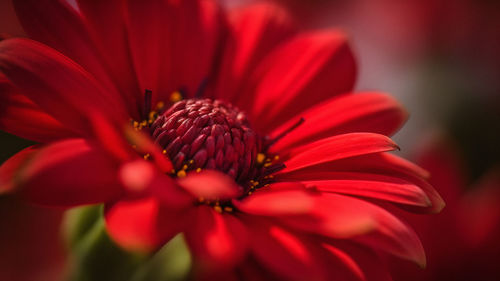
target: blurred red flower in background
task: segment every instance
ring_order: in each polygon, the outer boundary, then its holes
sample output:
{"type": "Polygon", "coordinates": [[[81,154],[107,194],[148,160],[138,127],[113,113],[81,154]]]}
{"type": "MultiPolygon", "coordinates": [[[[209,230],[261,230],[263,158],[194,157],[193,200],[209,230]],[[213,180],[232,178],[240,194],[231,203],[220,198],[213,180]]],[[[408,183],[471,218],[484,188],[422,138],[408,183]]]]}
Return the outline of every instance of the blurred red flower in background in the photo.
{"type": "Polygon", "coordinates": [[[78,11],[62,1],[15,1],[16,12],[26,32],[41,43],[27,39],[10,39],[0,42],[1,100],[0,128],[16,135],[43,143],[19,152],[0,167],[0,192],[15,192],[37,204],[66,207],[104,202],[108,233],[126,249],[153,251],[182,231],[197,261],[197,269],[211,278],[277,278],[297,280],[330,280],[334,275],[336,279],[390,280],[379,256],[386,253],[424,265],[425,257],[419,239],[410,228],[382,207],[392,203],[406,210],[421,212],[439,212],[444,205],[440,196],[425,180],[427,173],[418,167],[388,152],[398,148],[389,138],[406,121],[406,112],[388,95],[375,92],[352,94],[357,68],[344,35],[334,30],[298,32],[285,13],[265,3],[227,14],[212,1],[78,1],[78,11]]]}
{"type": "Polygon", "coordinates": [[[60,280],[65,271],[66,258],[64,245],[63,245],[60,232],[62,219],[62,211],[40,207],[33,206],[14,197],[4,196],[0,200],[0,238],[0,280],[21,281],[31,281],[35,280],[46,281],[60,280]]]}
{"type": "Polygon", "coordinates": [[[423,242],[426,250],[428,261],[428,267],[424,270],[415,270],[411,265],[399,262],[393,264],[394,280],[425,280],[454,281],[467,280],[490,281],[497,280],[500,276],[500,270],[496,261],[500,260],[500,242],[498,238],[500,234],[500,174],[498,168],[494,169],[487,173],[473,186],[467,187],[467,174],[461,152],[451,140],[435,140],[424,148],[417,161],[420,165],[428,170],[432,176],[430,180],[432,184],[440,186],[440,192],[447,203],[446,209],[441,213],[435,216],[426,218],[413,216],[406,213],[403,217],[412,223],[423,242]]]}

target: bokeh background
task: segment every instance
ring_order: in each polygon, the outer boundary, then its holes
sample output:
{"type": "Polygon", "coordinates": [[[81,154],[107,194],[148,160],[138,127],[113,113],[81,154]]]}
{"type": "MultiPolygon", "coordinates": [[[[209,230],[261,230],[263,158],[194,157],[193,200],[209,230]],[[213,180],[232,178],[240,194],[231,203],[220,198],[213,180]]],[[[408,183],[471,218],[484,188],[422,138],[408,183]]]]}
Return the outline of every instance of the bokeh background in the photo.
{"type": "MultiPolygon", "coordinates": [[[[391,93],[409,110],[411,116],[406,125],[394,138],[402,148],[401,154],[417,162],[432,172],[431,181],[443,196],[448,206],[441,214],[431,217],[401,215],[414,224],[422,238],[428,257],[428,266],[426,270],[415,269],[409,265],[386,261],[393,268],[395,280],[500,280],[500,165],[500,1],[491,0],[274,0],[291,13],[298,25],[304,29],[339,28],[347,33],[359,63],[358,90],[376,90],[391,93]]],[[[47,210],[15,203],[16,198],[0,198],[0,280],[31,280],[33,275],[25,276],[27,266],[42,280],[50,280],[62,272],[65,264],[64,244],[58,231],[63,215],[61,210],[47,210]],[[24,226],[20,221],[31,221],[34,225],[24,226]],[[37,231],[37,236],[18,234],[37,231]]],[[[0,0],[0,37],[24,36],[9,0],[0,0]]],[[[0,163],[32,142],[0,132],[0,163]]],[[[257,0],[224,0],[223,4],[233,8],[253,3],[257,0]]]]}

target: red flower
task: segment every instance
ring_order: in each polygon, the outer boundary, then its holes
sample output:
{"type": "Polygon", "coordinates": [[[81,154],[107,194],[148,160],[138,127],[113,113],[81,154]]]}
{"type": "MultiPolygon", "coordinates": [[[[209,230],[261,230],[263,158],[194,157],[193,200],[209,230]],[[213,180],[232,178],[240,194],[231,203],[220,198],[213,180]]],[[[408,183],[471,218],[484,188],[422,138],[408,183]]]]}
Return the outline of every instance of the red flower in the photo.
{"type": "Polygon", "coordinates": [[[0,239],[0,280],[21,281],[46,280],[62,280],[66,257],[64,245],[59,232],[61,228],[63,211],[29,205],[10,196],[3,196],[0,201],[0,239]],[[36,236],[32,235],[36,232],[36,236]]]}
{"type": "Polygon", "coordinates": [[[392,203],[405,209],[420,212],[438,212],[443,206],[443,201],[433,188],[425,182],[426,173],[416,166],[387,152],[398,148],[389,138],[404,122],[407,113],[388,95],[372,92],[350,95],[355,81],[355,62],[344,35],[334,30],[299,33],[283,12],[273,6],[259,5],[227,14],[212,1],[78,1],[79,11],[74,10],[63,1],[15,1],[16,11],[27,33],[41,43],[25,39],[13,39],[0,42],[0,69],[6,78],[2,83],[1,128],[17,135],[45,143],[19,152],[0,168],[1,191],[17,190],[27,199],[43,205],[71,206],[104,202],[107,230],[117,242],[130,249],[147,251],[156,249],[179,232],[183,232],[202,272],[237,278],[255,278],[270,273],[277,278],[299,280],[329,280],[333,277],[341,279],[384,280],[389,278],[380,261],[379,254],[387,253],[424,265],[425,259],[421,244],[411,229],[380,206],[392,203]]]}

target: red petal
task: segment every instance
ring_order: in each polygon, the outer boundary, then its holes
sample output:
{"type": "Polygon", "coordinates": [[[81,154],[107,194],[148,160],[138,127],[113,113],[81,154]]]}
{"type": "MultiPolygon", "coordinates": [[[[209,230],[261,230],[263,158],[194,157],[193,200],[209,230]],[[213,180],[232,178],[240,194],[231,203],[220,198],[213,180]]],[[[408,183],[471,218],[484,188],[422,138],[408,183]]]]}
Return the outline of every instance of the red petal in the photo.
{"type": "Polygon", "coordinates": [[[42,111],[39,107],[30,100],[18,92],[4,77],[0,76],[0,129],[23,138],[39,142],[48,142],[64,138],[74,137],[75,134],[68,129],[64,128],[62,124],[51,116],[42,111]]]}
{"type": "Polygon", "coordinates": [[[290,157],[285,161],[286,169],[282,172],[288,172],[314,165],[322,163],[360,155],[394,150],[398,148],[396,144],[389,138],[383,135],[368,133],[352,133],[335,136],[296,148],[290,152],[290,157]]]}
{"type": "MultiPolygon", "coordinates": [[[[159,90],[159,79],[167,79],[160,76],[161,65],[165,56],[165,52],[168,48],[166,34],[168,34],[166,30],[170,23],[169,21],[172,11],[168,7],[167,1],[138,1],[128,0],[125,11],[128,27],[128,34],[131,54],[135,70],[139,79],[140,89],[147,89],[151,90],[155,100],[159,92],[163,92],[164,89],[159,90]]],[[[111,13],[115,8],[113,5],[109,5],[111,13]]],[[[107,36],[107,32],[102,34],[107,36]]],[[[89,9],[90,12],[95,9],[89,9]]]]}
{"type": "Polygon", "coordinates": [[[55,49],[67,56],[82,66],[102,83],[106,86],[107,91],[112,91],[117,94],[109,78],[106,70],[85,25],[82,21],[81,16],[65,0],[25,0],[23,1],[14,1],[16,12],[25,30],[30,37],[55,49]]]}
{"type": "Polygon", "coordinates": [[[195,172],[188,173],[186,177],[178,179],[179,185],[195,196],[207,199],[225,199],[234,197],[241,193],[241,189],[234,181],[234,180],[222,173],[211,170],[206,170],[199,173],[195,172]]]}
{"type": "Polygon", "coordinates": [[[254,95],[240,95],[241,90],[249,87],[247,78],[255,69],[260,61],[283,41],[291,36],[295,33],[295,29],[292,25],[291,20],[283,9],[271,3],[256,3],[258,4],[249,5],[240,10],[232,11],[230,15],[230,21],[232,29],[232,35],[224,52],[224,56],[219,74],[217,89],[215,91],[216,97],[231,101],[242,109],[247,109],[254,95]]]}
{"type": "Polygon", "coordinates": [[[258,84],[255,94],[255,105],[251,115],[257,119],[258,129],[265,131],[288,120],[299,112],[335,95],[351,91],[354,85],[356,73],[356,68],[352,52],[348,46],[344,35],[337,31],[324,31],[313,33],[305,33],[285,43],[271,54],[262,63],[259,68],[261,80],[258,84]]]}
{"type": "Polygon", "coordinates": [[[407,113],[396,100],[389,96],[381,93],[362,93],[335,97],[300,114],[278,128],[271,134],[271,138],[293,125],[300,117],[304,118],[304,122],[297,128],[292,131],[273,146],[273,150],[282,151],[288,148],[334,135],[357,132],[368,132],[386,135],[391,135],[398,130],[407,118],[407,113]]]}
{"type": "MultiPolygon", "coordinates": [[[[310,180],[319,179],[320,176],[330,172],[352,172],[359,173],[376,174],[399,178],[402,180],[409,182],[421,188],[425,193],[433,205],[429,208],[409,209],[413,211],[421,212],[422,211],[435,213],[440,211],[445,205],[444,201],[434,188],[422,178],[428,177],[428,172],[418,166],[399,157],[388,153],[377,153],[373,154],[363,155],[310,166],[281,175],[283,178],[301,180],[310,180]]],[[[320,179],[327,179],[323,177],[320,179]]]]}
{"type": "Polygon", "coordinates": [[[82,139],[71,139],[52,144],[37,151],[29,160],[22,169],[16,171],[15,177],[20,182],[16,182],[22,189],[22,195],[34,203],[45,205],[64,206],[70,206],[103,202],[113,199],[121,193],[121,187],[118,183],[116,164],[103,153],[82,139]]]}
{"type": "Polygon", "coordinates": [[[298,180],[306,185],[315,187],[321,191],[358,196],[383,200],[406,205],[422,207],[430,207],[431,203],[429,199],[422,189],[416,185],[402,179],[394,177],[365,173],[333,172],[312,172],[309,174],[304,174],[297,178],[280,175],[277,179],[286,181],[293,180],[298,180]]]}
{"type": "Polygon", "coordinates": [[[3,163],[0,167],[0,194],[12,191],[17,185],[16,181],[18,181],[16,174],[27,162],[37,151],[37,147],[31,146],[19,152],[13,156],[3,163]]]}
{"type": "Polygon", "coordinates": [[[143,252],[148,252],[156,250],[182,230],[184,217],[185,214],[172,211],[164,208],[159,201],[153,198],[145,198],[141,199],[128,201],[121,201],[106,206],[105,211],[106,226],[109,234],[119,245],[129,250],[143,252]]]}
{"type": "MultiPolygon", "coordinates": [[[[129,48],[128,32],[124,16],[125,9],[124,1],[118,0],[97,1],[91,0],[77,0],[79,10],[82,15],[82,19],[80,19],[88,30],[88,36],[92,38],[100,57],[101,63],[106,66],[106,69],[110,78],[128,106],[129,112],[135,120],[139,120],[139,106],[144,100],[143,95],[146,88],[139,87],[129,48]]],[[[150,49],[154,46],[154,42],[143,41],[143,49],[150,49]]],[[[151,1],[135,1],[138,3],[148,3],[151,1]]],[[[146,23],[150,19],[144,19],[146,23]]],[[[142,31],[146,32],[147,28],[142,31]]]]}
{"type": "Polygon", "coordinates": [[[325,280],[321,266],[316,259],[318,258],[309,250],[313,242],[303,237],[299,238],[296,234],[275,225],[266,225],[260,222],[252,226],[252,235],[251,244],[252,250],[259,262],[275,273],[282,276],[287,280],[325,280]]]}
{"type": "Polygon", "coordinates": [[[218,214],[212,207],[204,206],[200,206],[196,208],[196,216],[195,220],[191,222],[191,226],[186,232],[186,239],[195,256],[196,256],[201,267],[208,271],[219,268],[229,268],[239,263],[245,256],[248,240],[248,236],[247,231],[241,222],[231,214],[218,214]]]}
{"type": "Polygon", "coordinates": [[[203,84],[212,80],[215,65],[222,51],[220,47],[227,32],[224,15],[217,1],[192,0],[188,1],[178,1],[170,0],[166,2],[169,10],[168,15],[163,17],[168,32],[164,35],[167,43],[163,51],[165,56],[162,61],[162,68],[159,89],[161,89],[157,100],[168,101],[171,93],[180,90],[188,97],[192,97],[198,94],[198,90],[203,89],[203,84]]]}
{"type": "MultiPolygon", "coordinates": [[[[284,220],[301,229],[316,231],[328,236],[341,237],[348,237],[372,231],[376,224],[372,215],[368,212],[363,211],[368,208],[357,209],[344,202],[344,197],[348,201],[357,199],[342,196],[338,198],[334,197],[330,197],[326,198],[325,195],[316,194],[298,190],[292,191],[288,190],[286,191],[272,191],[253,194],[239,203],[235,204],[238,209],[246,213],[273,217],[278,216],[284,220]],[[291,218],[286,221],[285,218],[291,218]]],[[[359,205],[368,204],[363,201],[353,201],[359,205]]]]}
{"type": "Polygon", "coordinates": [[[247,213],[259,215],[269,215],[273,216],[278,215],[291,215],[306,214],[310,212],[314,209],[314,198],[309,195],[308,193],[303,190],[286,189],[282,190],[258,191],[247,197],[241,201],[234,200],[235,206],[240,210],[247,213]]]}
{"type": "Polygon", "coordinates": [[[34,41],[23,39],[11,39],[0,42],[0,69],[7,78],[29,98],[50,114],[69,127],[84,133],[89,131],[88,121],[81,117],[88,117],[90,113],[97,112],[106,116],[112,120],[123,122],[127,120],[127,115],[124,110],[124,106],[120,103],[120,99],[104,89],[86,72],[82,68],[66,57],[55,51],[34,41]]]}
{"type": "Polygon", "coordinates": [[[174,180],[169,176],[158,170],[153,163],[140,159],[134,160],[124,164],[120,167],[119,174],[120,181],[127,190],[126,196],[130,198],[152,197],[156,199],[164,205],[177,209],[184,209],[192,205],[193,201],[193,197],[178,186],[174,180]]]}
{"type": "Polygon", "coordinates": [[[323,244],[324,248],[343,262],[353,273],[357,275],[360,280],[367,281],[391,281],[392,279],[388,272],[386,264],[371,250],[353,243],[345,243],[338,241],[334,241],[331,245],[327,244],[323,244]]]}
{"type": "Polygon", "coordinates": [[[315,209],[308,216],[287,218],[282,218],[282,221],[295,228],[319,234],[333,238],[350,238],[377,249],[383,250],[399,257],[411,260],[422,266],[425,265],[425,255],[421,244],[416,234],[398,219],[385,210],[377,206],[364,201],[350,197],[340,195],[323,193],[315,198],[315,209]]]}

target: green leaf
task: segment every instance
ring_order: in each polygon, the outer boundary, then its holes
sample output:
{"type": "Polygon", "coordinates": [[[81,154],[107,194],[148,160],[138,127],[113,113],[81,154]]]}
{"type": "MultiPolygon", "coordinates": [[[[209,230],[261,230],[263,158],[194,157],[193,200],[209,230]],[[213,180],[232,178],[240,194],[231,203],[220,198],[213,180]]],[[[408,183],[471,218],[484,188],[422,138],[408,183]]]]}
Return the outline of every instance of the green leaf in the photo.
{"type": "Polygon", "coordinates": [[[130,281],[178,281],[187,279],[191,270],[192,262],[192,258],[189,250],[185,242],[183,235],[179,234],[170,241],[147,262],[138,269],[130,281]]]}

